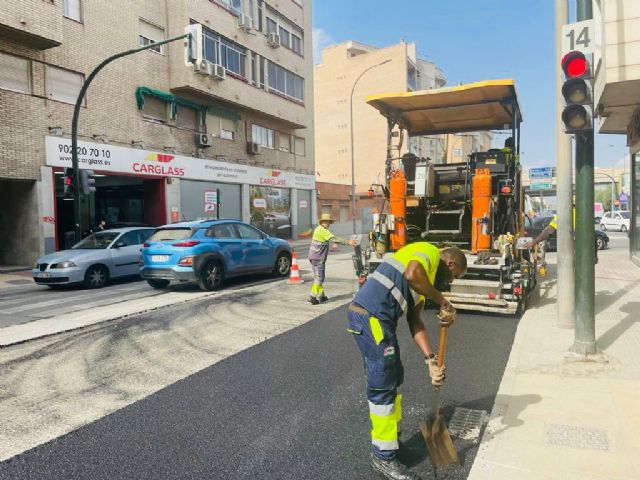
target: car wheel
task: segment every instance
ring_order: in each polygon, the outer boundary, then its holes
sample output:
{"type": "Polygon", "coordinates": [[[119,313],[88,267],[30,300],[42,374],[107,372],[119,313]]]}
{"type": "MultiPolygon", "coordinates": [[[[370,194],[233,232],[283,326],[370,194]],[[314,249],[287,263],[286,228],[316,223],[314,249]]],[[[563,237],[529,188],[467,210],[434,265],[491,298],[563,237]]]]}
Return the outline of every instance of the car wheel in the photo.
{"type": "Polygon", "coordinates": [[[604,240],[604,239],[598,237],[596,240],[597,249],[599,250],[603,250],[605,248],[606,244],[606,243],[604,240]]]}
{"type": "Polygon", "coordinates": [[[217,261],[209,261],[203,267],[198,277],[198,285],[202,291],[214,291],[219,289],[222,285],[224,281],[224,272],[221,263],[217,261]]]}
{"type": "Polygon", "coordinates": [[[627,228],[626,225],[621,225],[621,232],[627,232],[627,228]]]}
{"type": "Polygon", "coordinates": [[[160,279],[148,279],[147,282],[149,285],[155,289],[161,289],[165,288],[170,284],[170,280],[160,279]]]}
{"type": "Polygon", "coordinates": [[[291,256],[287,253],[283,252],[278,255],[274,269],[274,274],[281,277],[285,277],[289,275],[291,267],[291,256]]]}
{"type": "Polygon", "coordinates": [[[601,230],[606,231],[607,229],[606,230],[606,225],[602,223],[600,225],[601,230]]]}
{"type": "Polygon", "coordinates": [[[86,288],[94,289],[101,288],[105,286],[108,280],[108,270],[104,266],[100,265],[93,265],[87,269],[84,278],[84,284],[86,288]]]}

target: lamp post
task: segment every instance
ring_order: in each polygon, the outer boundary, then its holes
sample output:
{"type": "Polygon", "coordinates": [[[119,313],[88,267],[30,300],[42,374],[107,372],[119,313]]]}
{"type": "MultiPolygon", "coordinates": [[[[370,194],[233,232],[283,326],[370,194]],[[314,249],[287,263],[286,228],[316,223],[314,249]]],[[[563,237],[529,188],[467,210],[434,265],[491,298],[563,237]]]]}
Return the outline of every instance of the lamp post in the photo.
{"type": "Polygon", "coordinates": [[[351,179],[352,215],[352,222],[353,234],[356,234],[356,208],[355,185],[355,167],[354,144],[353,112],[353,97],[356,86],[363,75],[372,69],[390,62],[392,61],[389,59],[369,67],[360,73],[360,74],[356,79],[351,89],[350,102],[350,131],[351,153],[351,179]]]}

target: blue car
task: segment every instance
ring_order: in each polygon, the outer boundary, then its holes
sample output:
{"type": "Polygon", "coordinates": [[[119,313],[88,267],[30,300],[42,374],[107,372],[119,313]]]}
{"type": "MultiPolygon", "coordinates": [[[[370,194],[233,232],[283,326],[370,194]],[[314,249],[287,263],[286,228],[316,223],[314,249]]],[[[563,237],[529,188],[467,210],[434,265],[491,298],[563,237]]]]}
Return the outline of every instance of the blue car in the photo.
{"type": "Polygon", "coordinates": [[[291,248],[288,242],[268,235],[248,224],[235,220],[206,220],[171,224],[158,228],[154,234],[147,239],[141,254],[140,275],[154,288],[166,288],[171,281],[196,281],[202,290],[211,291],[219,289],[226,278],[259,273],[273,273],[284,278],[289,274],[291,263],[291,248]]]}

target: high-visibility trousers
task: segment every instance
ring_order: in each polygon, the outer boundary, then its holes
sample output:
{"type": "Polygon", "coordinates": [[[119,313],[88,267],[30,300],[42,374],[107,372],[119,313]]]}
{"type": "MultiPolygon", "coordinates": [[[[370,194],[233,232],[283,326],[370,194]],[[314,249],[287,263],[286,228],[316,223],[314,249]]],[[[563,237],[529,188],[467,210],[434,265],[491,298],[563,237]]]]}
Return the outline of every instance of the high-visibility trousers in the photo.
{"type": "Polygon", "coordinates": [[[363,357],[367,383],[367,396],[369,407],[369,414],[372,426],[371,437],[374,455],[383,460],[390,460],[394,459],[399,448],[398,441],[398,425],[401,419],[401,397],[398,393],[398,388],[403,382],[404,371],[400,356],[400,351],[395,332],[391,330],[376,318],[365,311],[359,312],[350,309],[348,315],[348,332],[352,333],[363,357]]]}
{"type": "Polygon", "coordinates": [[[324,262],[310,261],[312,267],[314,278],[310,293],[310,296],[320,299],[325,296],[323,284],[325,279],[325,269],[326,263],[324,262]]]}

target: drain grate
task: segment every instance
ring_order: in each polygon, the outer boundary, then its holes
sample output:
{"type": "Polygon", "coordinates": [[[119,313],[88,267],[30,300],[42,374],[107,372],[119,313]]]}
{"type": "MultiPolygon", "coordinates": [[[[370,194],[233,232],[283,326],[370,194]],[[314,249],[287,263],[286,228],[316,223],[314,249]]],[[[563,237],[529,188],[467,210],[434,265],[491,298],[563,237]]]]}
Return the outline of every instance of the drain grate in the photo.
{"type": "Polygon", "coordinates": [[[609,442],[607,432],[603,429],[583,427],[559,424],[548,424],[546,432],[546,443],[553,445],[557,445],[583,449],[606,451],[610,450],[609,442]]]}
{"type": "Polygon", "coordinates": [[[478,410],[463,408],[456,408],[448,426],[448,429],[451,435],[464,440],[473,441],[478,440],[483,425],[486,421],[487,416],[487,412],[483,410],[478,410]]]}

